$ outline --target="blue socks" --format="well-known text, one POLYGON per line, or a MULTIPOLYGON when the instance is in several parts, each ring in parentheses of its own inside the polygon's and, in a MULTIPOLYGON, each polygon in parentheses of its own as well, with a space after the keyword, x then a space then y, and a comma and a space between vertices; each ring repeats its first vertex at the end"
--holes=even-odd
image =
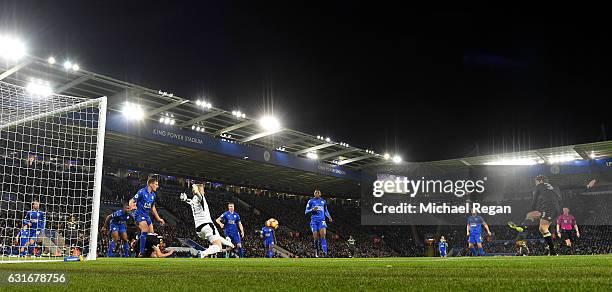
POLYGON ((321 247, 324 254, 327 255, 328 247, 327 248, 326 238, 322 238, 320 239, 321 241, 321 247))
POLYGON ((239 250, 239 256, 240 258, 244 258, 244 251, 242 247, 240 247, 239 250))
POLYGON ((129 257, 129 254, 130 246, 128 242, 124 242, 123 248, 124 250, 124 257, 129 257))
POLYGON ((478 252, 476 249, 476 247, 474 247, 470 248, 470 249, 472 256, 485 256, 485 253, 483 248, 478 248, 478 252))
POLYGON ((318 255, 319 247, 319 241, 318 239, 314 239, 314 246, 315 254, 318 255))
POLYGON ((273 251, 272 250, 268 250, 267 255, 268 258, 273 258, 273 251))
POLYGON ((145 250, 146 242, 146 238, 148 234, 147 232, 141 232, 139 239, 140 245, 140 255, 142 256, 144 254, 145 250))
POLYGON ((108 257, 113 257, 114 255, 113 253, 116 247, 116 244, 114 240, 110 240, 109 244, 108 253, 108 257))

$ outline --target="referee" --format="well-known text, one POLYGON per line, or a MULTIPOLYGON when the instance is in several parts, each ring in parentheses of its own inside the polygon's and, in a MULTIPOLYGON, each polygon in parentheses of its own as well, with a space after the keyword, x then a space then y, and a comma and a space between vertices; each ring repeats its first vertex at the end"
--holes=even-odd
POLYGON ((562 209, 564 213, 557 218, 557 234, 560 239, 564 241, 567 248, 569 254, 573 254, 573 250, 574 232, 575 229, 575 236, 579 239, 580 235, 579 229, 574 216, 569 213, 570 209, 566 207, 562 209))

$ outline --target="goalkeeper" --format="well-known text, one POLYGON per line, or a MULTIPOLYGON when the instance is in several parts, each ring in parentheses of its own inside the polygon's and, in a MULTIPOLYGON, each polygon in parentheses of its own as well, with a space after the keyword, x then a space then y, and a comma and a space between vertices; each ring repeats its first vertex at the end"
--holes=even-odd
POLYGON ((192 210, 197 234, 202 239, 208 240, 211 244, 207 249, 200 253, 200 257, 204 258, 222 251, 223 244, 224 245, 234 248, 234 246, 231 242, 220 236, 218 231, 212 221, 209 208, 205 198, 204 185, 202 184, 192 184, 192 190, 193 196, 190 200, 186 193, 181 193, 180 200, 190 205, 192 210))

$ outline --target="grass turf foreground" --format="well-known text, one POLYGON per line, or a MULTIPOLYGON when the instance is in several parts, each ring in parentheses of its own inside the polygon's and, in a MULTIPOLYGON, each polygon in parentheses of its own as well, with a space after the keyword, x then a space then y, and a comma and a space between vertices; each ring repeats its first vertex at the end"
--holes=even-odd
POLYGON ((368 259, 102 259, 95 261, 67 263, 61 262, 0 264, 0 274, 5 276, 10 272, 66 272, 68 284, 45 285, 5 284, 0 289, 7 291, 51 291, 55 290, 76 291, 86 290, 105 291, 209 291, 213 290, 222 291, 280 291, 321 289, 326 290, 447 290, 461 290, 481 291, 490 290, 533 290, 560 291, 593 290, 612 291, 612 255, 593 256, 451 258, 390 258, 368 259))

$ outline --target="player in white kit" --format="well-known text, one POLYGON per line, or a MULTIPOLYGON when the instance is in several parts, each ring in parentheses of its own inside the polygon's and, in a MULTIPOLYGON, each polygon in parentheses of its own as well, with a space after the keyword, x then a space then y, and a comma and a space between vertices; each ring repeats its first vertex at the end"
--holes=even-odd
POLYGON ((200 257, 203 258, 217 253, 222 250, 223 245, 234 248, 234 246, 231 242, 220 236, 218 231, 212 221, 209 208, 204 195, 204 184, 193 184, 192 187, 193 196, 190 200, 186 193, 181 193, 180 200, 187 203, 191 206, 192 210, 197 234, 200 238, 208 240, 211 244, 207 249, 200 253, 200 257))

